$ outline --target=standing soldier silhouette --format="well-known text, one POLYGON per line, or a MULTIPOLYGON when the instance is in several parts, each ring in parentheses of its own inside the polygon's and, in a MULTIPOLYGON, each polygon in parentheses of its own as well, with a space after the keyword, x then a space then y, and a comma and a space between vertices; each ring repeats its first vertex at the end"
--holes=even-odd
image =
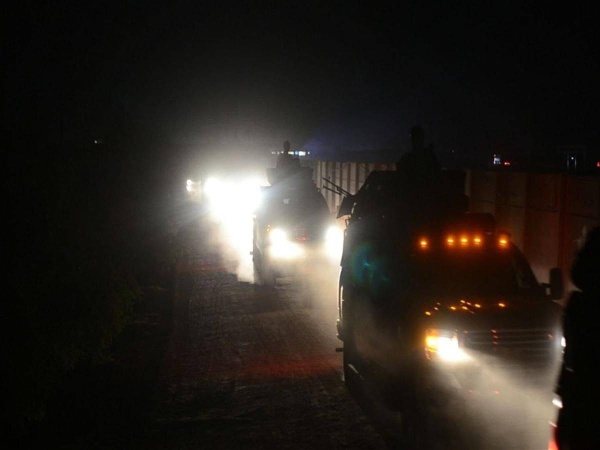
POLYGON ((562 367, 558 382, 557 391, 562 401, 562 407, 558 414, 556 439, 559 450, 600 449, 600 424, 597 419, 600 402, 600 239, 600 225, 589 232, 585 242, 577 256, 571 270, 571 278, 573 283, 579 290, 572 292, 565 309, 563 319, 563 333, 566 345, 564 351, 562 367))
POLYGON ((279 154, 277 160, 276 164, 276 168, 279 169, 285 170, 297 167, 300 167, 299 160, 289 153, 290 149, 290 142, 286 140, 283 143, 283 149, 284 149, 283 153, 279 154))

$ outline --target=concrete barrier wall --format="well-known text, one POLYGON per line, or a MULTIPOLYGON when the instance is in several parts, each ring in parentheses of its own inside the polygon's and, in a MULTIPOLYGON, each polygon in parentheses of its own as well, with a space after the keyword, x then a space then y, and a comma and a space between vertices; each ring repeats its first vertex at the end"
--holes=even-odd
POLYGON ((567 275, 575 256, 588 230, 600 224, 600 176, 581 176, 562 174, 534 174, 507 172, 477 172, 470 175, 470 209, 475 212, 490 212, 495 215, 499 227, 508 231, 514 241, 524 252, 530 261, 538 279, 546 281, 551 267, 560 267, 567 275))
MULTIPOLYGON (((496 218, 498 227, 510 233, 513 240, 523 251, 530 261, 536 275, 540 281, 547 281, 550 268, 561 267, 567 276, 574 257, 588 230, 600 224, 600 176, 581 176, 562 174, 541 174, 518 172, 480 171, 468 171, 465 177, 465 191, 470 197, 470 211, 492 213, 496 218)), ((354 195, 363 184, 369 173, 374 170, 395 170, 394 164, 355 163, 351 162, 342 163, 317 161, 315 173, 315 182, 322 191, 332 212, 337 212, 341 201, 341 196, 323 189, 327 184, 322 178, 332 181, 354 195)))
POLYGON ((316 184, 323 194, 332 213, 337 212, 342 199, 340 195, 334 193, 324 188, 331 185, 324 180, 330 181, 352 194, 356 193, 364 183, 371 171, 376 170, 395 170, 395 164, 345 162, 345 163, 326 161, 318 161, 315 166, 314 175, 316 184))

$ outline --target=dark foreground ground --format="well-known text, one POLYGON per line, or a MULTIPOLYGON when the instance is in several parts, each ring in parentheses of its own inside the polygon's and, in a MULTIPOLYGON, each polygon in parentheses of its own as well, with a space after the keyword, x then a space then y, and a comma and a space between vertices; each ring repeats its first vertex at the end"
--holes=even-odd
MULTIPOLYGON (((312 448, 357 449, 407 448, 402 416, 386 409, 373 386, 362 385, 351 394, 345 386, 342 375, 342 354, 334 351, 340 343, 335 336, 336 300, 336 267, 315 271, 307 284, 284 279, 274 288, 260 287, 235 275, 229 261, 199 240, 190 239, 177 266, 171 288, 148 287, 132 322, 116 342, 113 362, 85 372, 77 372, 64 386, 58 401, 50 409, 52 420, 18 443, 17 448, 110 449, 240 449, 308 449, 312 448)), ((516 433, 508 433, 491 422, 486 428, 496 434, 485 442, 475 439, 476 432, 461 416, 451 414, 434 421, 447 424, 446 429, 461 421, 468 431, 452 438, 444 434, 433 437, 430 449, 470 449, 489 448, 541 450, 516 433)))
POLYGON ((50 409, 52 420, 18 443, 20 448, 175 449, 202 448, 339 448, 374 449, 387 447, 384 440, 347 391, 341 376, 341 354, 335 352, 335 298, 321 286, 313 289, 284 280, 276 288, 266 289, 241 281, 226 268, 218 254, 210 253, 196 241, 178 264, 172 289, 148 288, 133 321, 116 343, 112 362, 88 371, 79 371, 65 383, 58 401, 50 409))

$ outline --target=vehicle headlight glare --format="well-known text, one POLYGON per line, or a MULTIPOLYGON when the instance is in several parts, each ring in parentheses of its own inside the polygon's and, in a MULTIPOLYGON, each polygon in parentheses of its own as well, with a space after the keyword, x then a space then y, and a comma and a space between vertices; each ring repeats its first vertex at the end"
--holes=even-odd
POLYGON ((341 229, 335 226, 330 226, 327 230, 325 234, 325 251, 327 255, 333 259, 338 259, 341 255, 343 247, 343 233, 341 229))
POLYGON ((338 228, 334 226, 331 226, 327 229, 325 237, 326 241, 336 241, 339 237, 339 233, 340 235, 338 228))
POLYGON ((275 228, 269 232, 269 239, 270 243, 269 252, 270 256, 276 259, 282 259, 293 260, 301 257, 304 253, 302 246, 297 243, 289 240, 286 230, 275 228))
POLYGON ((450 331, 433 329, 429 329, 426 333, 425 340, 425 346, 426 350, 430 356, 436 357, 444 361, 453 362, 461 362, 469 359, 468 355, 460 348, 457 336, 454 332, 450 331))
POLYGON ((284 230, 276 228, 270 231, 269 236, 269 237, 271 244, 278 245, 283 245, 287 243, 288 241, 287 233, 284 230))

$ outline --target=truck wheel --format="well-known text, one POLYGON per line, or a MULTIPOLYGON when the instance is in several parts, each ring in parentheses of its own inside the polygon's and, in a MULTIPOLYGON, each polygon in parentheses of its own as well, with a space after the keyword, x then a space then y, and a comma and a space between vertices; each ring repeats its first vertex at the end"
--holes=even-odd
POLYGON ((253 269, 254 267, 254 280, 255 284, 264 286, 271 287, 275 286, 276 282, 276 277, 274 273, 263 260, 260 255, 255 255, 254 258, 253 269))
POLYGON ((348 328, 344 330, 343 359, 343 370, 344 380, 347 387, 351 391, 357 387, 360 379, 359 371, 360 369, 360 358, 357 352, 352 333, 354 332, 348 328))
POLYGON ((360 379, 359 373, 360 365, 360 357, 356 348, 355 337, 355 332, 352 325, 352 313, 350 307, 350 300, 347 298, 342 307, 343 343, 343 368, 344 380, 349 390, 351 390, 356 387, 358 382, 360 379))
POLYGON ((273 287, 276 285, 276 277, 273 271, 267 266, 263 265, 261 275, 262 279, 262 283, 264 286, 273 287))

